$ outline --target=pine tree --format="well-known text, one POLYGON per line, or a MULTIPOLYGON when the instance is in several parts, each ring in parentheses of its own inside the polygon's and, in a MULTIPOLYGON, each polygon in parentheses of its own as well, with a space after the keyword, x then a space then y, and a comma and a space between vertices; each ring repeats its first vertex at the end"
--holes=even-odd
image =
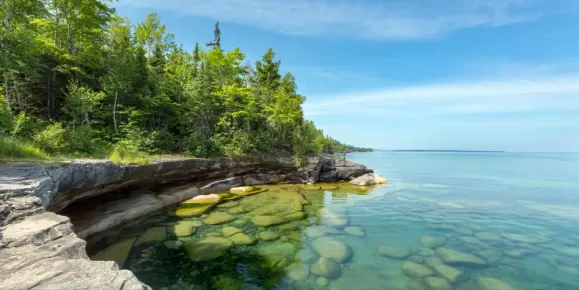
POLYGON ((207 48, 208 47, 217 48, 221 50, 221 32, 219 26, 219 21, 217 21, 215 25, 214 32, 214 37, 213 41, 206 43, 207 48))

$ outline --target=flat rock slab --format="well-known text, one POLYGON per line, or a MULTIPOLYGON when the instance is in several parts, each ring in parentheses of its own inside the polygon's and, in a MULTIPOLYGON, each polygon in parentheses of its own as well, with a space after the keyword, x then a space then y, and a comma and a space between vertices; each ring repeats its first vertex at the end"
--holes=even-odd
POLYGON ((66 235, 72 232, 70 221, 68 217, 62 216, 50 212, 46 212, 41 214, 29 217, 19 222, 10 224, 4 229, 3 234, 6 244, 10 246, 16 246, 29 243, 38 244, 42 244, 61 236, 66 235), (62 228, 57 226, 62 225, 62 228), (56 231, 50 229, 56 229, 56 231))

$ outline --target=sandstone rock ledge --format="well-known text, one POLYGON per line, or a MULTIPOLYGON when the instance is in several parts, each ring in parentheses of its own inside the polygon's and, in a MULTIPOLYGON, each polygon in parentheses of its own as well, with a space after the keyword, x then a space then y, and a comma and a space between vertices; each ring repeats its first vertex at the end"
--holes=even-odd
POLYGON ((73 162, 57 168, 49 168, 36 164, 0 164, 0 289, 150 289, 150 287, 140 282, 130 270, 120 270, 115 262, 90 261, 86 253, 86 243, 83 238, 147 215, 197 195, 221 191, 241 185, 256 185, 279 182, 296 183, 314 183, 320 181, 350 180, 373 171, 363 166, 343 160, 337 161, 327 155, 319 158, 311 158, 306 168, 296 169, 290 160, 262 161, 248 161, 228 159, 202 159, 196 158, 162 161, 142 166, 121 166, 108 162, 73 162), (114 195, 120 190, 130 190, 131 211, 125 211, 128 199, 115 199, 100 211, 98 204, 91 204, 92 213, 97 212, 98 220, 94 220, 95 214, 85 221, 89 226, 73 225, 69 217, 56 214, 71 204, 100 196, 114 195), (197 182, 197 186, 176 187, 172 191, 156 194, 146 189, 151 186, 184 182, 197 182))

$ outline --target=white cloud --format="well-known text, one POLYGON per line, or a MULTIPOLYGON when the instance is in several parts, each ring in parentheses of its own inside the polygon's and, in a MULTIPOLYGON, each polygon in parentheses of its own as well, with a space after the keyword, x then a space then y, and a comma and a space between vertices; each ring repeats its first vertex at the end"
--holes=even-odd
POLYGON ((395 116, 402 117, 408 117, 430 115, 446 115, 508 113, 537 112, 579 112, 579 73, 569 75, 520 79, 507 79, 496 81, 476 81, 460 83, 450 83, 419 85, 415 86, 327 96, 311 96, 304 106, 306 116, 332 115, 359 114, 369 108, 372 115, 377 116, 377 112, 384 110, 382 116, 387 117, 395 116))
MULTIPOLYGON (((294 35, 317 35, 321 34, 342 35, 370 39, 417 39, 433 37, 458 30, 476 27, 493 27, 536 20, 546 13, 552 12, 552 2, 545 0, 431 0, 413 1, 401 0, 381 1, 380 3, 349 0, 163 0, 123 0, 119 5, 134 7, 162 9, 171 9, 185 14, 206 17, 218 20, 248 25, 256 28, 294 35)), ((572 0, 557 0, 559 4, 571 5, 572 0)))

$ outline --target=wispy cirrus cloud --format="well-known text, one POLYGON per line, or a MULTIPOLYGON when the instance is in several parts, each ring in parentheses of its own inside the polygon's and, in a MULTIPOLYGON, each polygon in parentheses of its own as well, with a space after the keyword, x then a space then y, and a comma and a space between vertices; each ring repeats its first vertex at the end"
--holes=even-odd
POLYGON ((477 27, 494 27, 535 20, 548 13, 555 12, 552 7, 557 7, 574 5, 572 0, 462 0, 458 1, 438 0, 409 1, 403 0, 381 1, 327 0, 192 0, 122 0, 119 5, 144 8, 169 9, 185 14, 241 24, 275 32, 293 35, 340 35, 368 39, 418 39, 429 38, 459 30, 477 27), (556 2, 560 5, 551 5, 556 2))

